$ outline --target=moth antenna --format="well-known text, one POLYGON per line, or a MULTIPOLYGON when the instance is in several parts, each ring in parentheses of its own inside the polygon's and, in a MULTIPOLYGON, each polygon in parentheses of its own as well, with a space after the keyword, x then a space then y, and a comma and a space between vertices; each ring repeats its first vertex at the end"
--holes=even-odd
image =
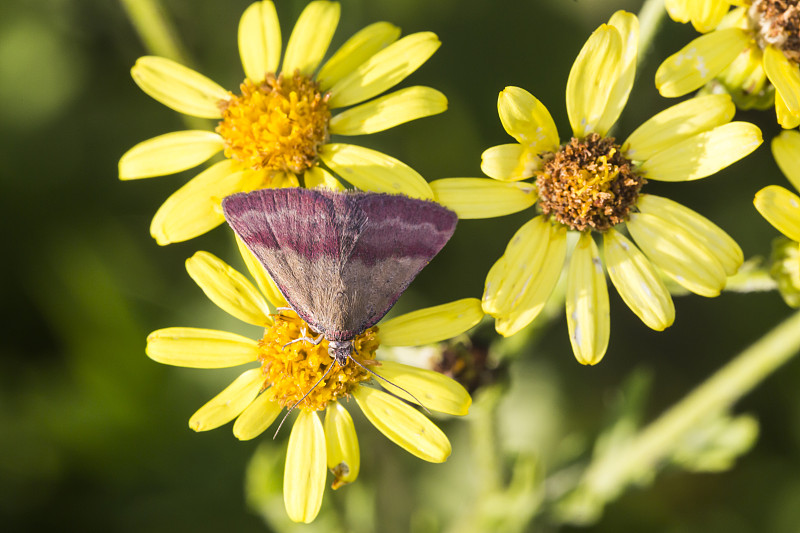
POLYGON ((286 419, 294 408, 304 400, 320 383, 320 382, 326 378, 332 369, 336 361, 332 361, 331 364, 320 379, 304 394, 302 398, 292 405, 282 419, 273 437, 273 441, 276 438, 280 430, 286 419))
MULTIPOLYGON (((409 395, 412 398, 429 414, 433 414, 431 412, 418 398, 408 391, 376 373, 359 362, 353 357, 350 357, 351 360, 360 367, 372 375, 386 382, 409 395)), ((392 393, 389 391, 390 394, 397 395, 392 393)))

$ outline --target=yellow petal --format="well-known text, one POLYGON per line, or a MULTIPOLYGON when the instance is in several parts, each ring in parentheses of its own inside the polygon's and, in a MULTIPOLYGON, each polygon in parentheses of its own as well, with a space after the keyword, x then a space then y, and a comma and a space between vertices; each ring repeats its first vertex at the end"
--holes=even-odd
POLYGON ((800 125, 800 115, 794 114, 789 110, 779 92, 775 91, 774 95, 776 114, 778 123, 785 129, 793 129, 800 125))
POLYGON ((517 143, 494 146, 484 151, 481 157, 481 170, 488 176, 495 179, 506 181, 515 181, 532 177, 536 171, 542 168, 544 162, 536 153, 517 143))
POLYGON ((698 32, 705 33, 715 29, 720 23, 730 8, 730 4, 724 0, 707 0, 703 1, 689 2, 689 8, 691 15, 691 23, 698 32))
POLYGON ((681 227, 705 245, 720 263, 728 276, 734 275, 742 264, 744 260, 743 252, 737 243, 726 232, 706 218, 686 207, 669 199, 647 194, 640 196, 637 202, 637 206, 641 212, 655 215, 681 227))
POLYGON ((471 397, 464 387, 454 380, 435 371, 418 368, 390 361, 381 361, 381 365, 375 368, 376 373, 393 384, 379 380, 380 385, 399 398, 421 405, 430 410, 455 415, 467 415, 471 402, 471 397))
POLYGON ((366 418, 380 431, 391 440, 412 454, 426 461, 437 463, 444 462, 451 453, 451 446, 449 441, 442 431, 421 413, 401 400, 384 392, 360 385, 356 390, 353 395, 366 418))
POLYGON ((338 24, 340 13, 340 6, 338 2, 330 2, 317 0, 308 4, 299 17, 289 38, 281 72, 290 77, 297 71, 305 75, 310 76, 318 66, 325 54, 338 24))
POLYGON ((266 297, 268 302, 271 306, 270 313, 277 307, 286 307, 289 305, 275 283, 269 275, 262 263, 254 256, 237 235, 236 242, 240 253, 251 276, 255 279, 262 294, 266 297))
POLYGON ((340 191, 346 189, 331 173, 319 166, 314 166, 304 172, 304 183, 306 188, 325 188, 340 191))
POLYGON ((663 97, 678 97, 700 88, 730 65, 738 55, 750 45, 750 39, 747 32, 738 28, 727 28, 709 33, 696 38, 683 48, 665 60, 659 67, 656 73, 656 86, 663 97))
POLYGON ((272 401, 268 394, 260 394, 236 419, 233 428, 233 435, 240 440, 250 440, 258 436, 266 430, 275 420, 282 410, 281 406, 276 402, 272 401))
POLYGON ((447 99, 441 92, 428 87, 416 86, 400 90, 352 108, 333 117, 328 124, 332 134, 347 135, 358 135, 369 134, 385 130, 410 121, 440 113, 447 109, 447 99))
POLYGON ((199 251, 186 261, 186 267, 189 274, 210 300, 227 313, 245 322, 255 325, 264 327, 270 325, 272 321, 269 316, 270 310, 267 303, 258 291, 243 275, 214 255, 203 251, 199 251))
POLYGON ((373 55, 398 39, 401 32, 399 28, 387 22, 376 22, 362 29, 345 42, 321 68, 316 78, 322 91, 326 91, 344 77, 354 70, 373 55))
POLYGON ((529 92, 519 87, 508 86, 498 95, 498 111, 500 119, 507 133, 524 146, 535 148, 535 152, 551 151, 558 147, 559 141, 558 133, 554 121, 545 106, 529 92))
POLYGON ((676 22, 685 23, 690 20, 690 9, 688 4, 690 0, 665 0, 665 7, 670 17, 676 22))
POLYGON ((275 7, 272 1, 260 1, 252 4, 246 9, 240 20, 238 32, 238 43, 241 60, 246 77, 256 82, 264 80, 267 73, 276 73, 280 59, 282 42, 280 26, 275 7))
POLYGON ((332 488, 335 490, 346 484, 353 482, 357 479, 360 468, 360 451, 356 431, 351 417, 347 410, 339 403, 334 401, 327 406, 324 425, 327 453, 327 467, 333 474, 335 478, 332 488))
POLYGON ((636 129, 623 144, 626 157, 640 161, 647 160, 660 151, 697 134, 727 123, 733 118, 736 108, 728 94, 712 94, 692 98, 671 107, 655 115, 636 129))
POLYGON ((433 181, 429 184, 433 190, 436 201, 455 211, 460 219, 473 219, 497 217, 521 211, 533 205, 537 198, 537 189, 534 184, 513 182, 499 182, 493 179, 471 178, 447 178, 433 181))
POLYGON ((421 32, 406 36, 373 55, 331 87, 329 105, 333 108, 350 106, 364 101, 396 85, 416 70, 437 50, 441 43, 436 35, 430 32, 421 32))
POLYGON ((338 174, 356 188, 368 191, 401 194, 422 199, 433 199, 433 193, 427 182, 414 170, 398 160, 377 151, 354 145, 340 144, 327 144, 322 147, 319 154, 320 159, 332 170, 338 174))
POLYGON ((567 280, 566 313, 570 340, 575 358, 583 365, 594 365, 602 359, 607 349, 610 332, 610 321, 608 292, 602 265, 597 247, 592 238, 591 233, 582 233, 571 258, 567 280))
POLYGON ((708 297, 717 296, 724 287, 726 282, 725 270, 708 248, 693 235, 678 225, 651 214, 641 213, 632 213, 627 224, 628 229, 635 242, 648 258, 668 276, 691 292, 708 297))
POLYGON ((709 131, 703 132, 683 140, 659 152, 640 165, 640 170, 648 179, 671 182, 696 180, 709 176, 730 165, 754 151, 762 142, 761 132, 757 126, 744 122, 731 122, 717 127, 709 131))
POLYGON ((326 470, 326 441, 323 427, 316 412, 302 410, 292 429, 288 444, 284 475, 284 501, 287 513, 292 521, 308 523, 312 522, 319 512, 325 488, 326 470))
POLYGON ((800 133, 796 131, 784 130, 777 136, 772 139, 771 148, 773 156, 777 164, 783 173, 792 184, 796 190, 800 190, 800 133))
POLYGON ((760 190, 756 195, 754 201, 755 206, 765 219, 782 233, 794 241, 800 241, 800 197, 785 188, 774 185, 770 185, 760 190))
POLYGON ((649 327, 657 331, 661 331, 674 323, 675 313, 673 301, 669 292, 652 264, 637 247, 620 233, 612 228, 604 234, 604 260, 611 280, 622 298, 631 310, 649 327))
POLYGON ((150 227, 151 234, 160 245, 164 245, 187 240, 207 232, 225 221, 220 208, 221 199, 229 195, 254 188, 260 180, 260 175, 252 171, 242 170, 240 165, 232 160, 224 160, 203 171, 170 196, 155 214, 150 227))
POLYGON ((597 129, 604 115, 610 96, 622 73, 623 45, 619 30, 604 23, 592 34, 582 48, 571 69, 567 84, 566 95, 567 112, 574 136, 582 138, 595 131, 603 136, 606 132, 597 129))
POLYGON ((224 148, 224 140, 216 133, 199 130, 190 130, 169 133, 152 138, 137 144, 125 153, 119 161, 119 179, 124 180, 136 179, 166 175, 183 171, 194 167, 206 161, 224 148))
POLYGON ((248 370, 237 377, 231 384, 192 415, 189 422, 189 427, 195 431, 205 431, 217 428, 232 420, 242 412, 258 395, 264 383, 264 377, 260 367, 248 370))
POLYGON ((195 328, 174 327, 156 330, 147 337, 146 355, 159 363, 192 368, 224 368, 236 366, 257 360, 259 354, 257 341, 236 334, 223 331, 195 328))
POLYGON ((537 217, 522 227, 511 240, 503 257, 496 263, 487 276, 482 303, 484 310, 489 314, 496 317, 496 331, 505 336, 512 335, 534 320, 544 306, 556 285, 562 269, 566 252, 566 228, 553 226, 542 217, 537 217))
POLYGON ((764 69, 770 81, 775 87, 776 93, 780 94, 781 99, 790 115, 800 116, 800 70, 797 63, 791 61, 778 49, 769 44, 763 51, 763 61, 764 69))
POLYGON ((461 334, 475 326, 482 318, 484 314, 479 300, 475 298, 466 298, 445 304, 417 310, 391 319, 380 324, 379 334, 381 345, 392 346, 416 346, 434 343, 449 339, 461 334))
POLYGON ((131 71, 133 79, 142 90, 154 99, 176 111, 189 115, 205 118, 221 118, 221 112, 218 106, 220 102, 229 99, 229 94, 225 89, 206 77, 187 67, 168 59, 154 56, 145 56, 138 59, 131 71))
POLYGON ((605 134, 610 130, 619 117, 627 102, 635 77, 638 48, 639 24, 636 16, 626 11, 618 11, 609 19, 609 25, 617 29, 620 35, 622 48, 620 71, 619 77, 614 84, 609 95, 603 115, 595 127, 595 131, 605 134))

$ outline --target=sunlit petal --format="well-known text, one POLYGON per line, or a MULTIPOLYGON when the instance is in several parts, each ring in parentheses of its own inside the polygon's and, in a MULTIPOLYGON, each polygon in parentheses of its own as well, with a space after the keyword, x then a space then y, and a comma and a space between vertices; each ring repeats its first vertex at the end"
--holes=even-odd
POLYGON ((421 309, 395 317, 380 324, 379 334, 381 345, 392 346, 416 346, 434 343, 449 339, 461 334, 475 326, 482 318, 484 314, 479 300, 475 298, 466 298, 445 304, 421 309))
POLYGON ((316 78, 322 91, 326 91, 344 77, 353 71, 373 55, 398 39, 401 32, 399 28, 387 22, 376 22, 362 29, 345 42, 321 68, 316 78))
POLYGON ((627 102, 635 78, 638 46, 639 26, 637 17, 631 13, 624 11, 618 11, 609 19, 609 25, 617 29, 622 39, 622 48, 620 72, 619 77, 612 87, 603 115, 595 127, 595 131, 599 133, 607 133, 619 117, 627 102))
POLYGON ((519 144, 514 143, 495 146, 491 147, 484 151, 481 157, 481 169, 486 175, 498 180, 509 181, 515 181, 532 177, 536 171, 542 169, 543 161, 538 154, 519 144))
POLYGON ((246 77, 256 82, 264 80, 267 73, 276 73, 279 64, 282 44, 280 26, 274 3, 268 0, 253 3, 244 12, 240 20, 238 32, 238 40, 240 56, 246 77))
POLYGON ((299 17, 289 38, 281 72, 290 77, 297 71, 301 74, 311 76, 325 55, 339 21, 340 13, 340 4, 336 2, 330 2, 318 0, 308 4, 299 17))
POLYGON ((316 412, 302 410, 294 424, 288 443, 283 486, 285 507, 290 519, 296 522, 310 523, 315 519, 320 509, 325 488, 326 470, 326 441, 323 426, 316 412))
POLYGON ((324 425, 327 453, 327 467, 333 474, 335 478, 332 488, 335 490, 346 484, 353 482, 357 479, 360 468, 360 452, 357 435, 353 421, 347 410, 339 402, 333 402, 327 406, 324 425))
POLYGON ((307 170, 303 173, 304 183, 307 188, 318 188, 318 187, 341 191, 345 189, 345 188, 331 173, 319 166, 314 166, 307 170))
POLYGON ((609 300, 605 276, 597 247, 590 233, 582 233, 573 253, 569 267, 567 281, 566 314, 570 340, 575 357, 581 364, 594 365, 602 359, 607 349, 610 333, 609 300))
POLYGON ((769 45, 763 50, 763 61, 764 69, 770 81, 774 86, 789 114, 795 116, 800 116, 800 68, 798 68, 798 64, 788 59, 783 52, 773 46, 769 45))
POLYGON ((447 109, 447 98, 440 92, 429 87, 415 86, 397 91, 347 110, 333 117, 328 124, 332 134, 347 135, 358 135, 369 134, 385 130, 410 121, 440 113, 447 109))
POLYGON ((224 368, 236 366, 258 360, 258 346, 257 341, 230 332, 197 328, 173 327, 153 331, 147 338, 146 354, 155 361, 170 365, 193 368, 224 368))
POLYGON ((800 197, 784 188, 773 184, 762 189, 756 194, 754 202, 757 209, 767 221, 789 238, 795 241, 800 241, 800 197))
POLYGON ((771 148, 773 156, 777 164, 783 173, 792 184, 796 190, 800 190, 800 132, 785 130, 771 140, 771 148))
POLYGON ((551 151, 558 147, 559 141, 557 129, 550 113, 542 103, 526 90, 518 87, 508 86, 498 96, 498 111, 500 119, 507 133, 513 137, 521 144, 527 147, 535 147, 539 152, 551 151))
POLYGON ((240 440, 250 440, 258 436, 266 430, 275 420, 282 410, 281 406, 270 399, 269 395, 265 394, 261 394, 237 417, 233 427, 233 435, 240 440))
POLYGON ((537 188, 533 183, 503 182, 491 179, 471 178, 447 178, 433 181, 429 183, 434 193, 436 201, 455 211, 460 219, 473 219, 497 217, 517 212, 526 209, 534 204, 537 198, 537 188))
POLYGON ((205 431, 217 428, 232 420, 242 412, 256 397, 263 386, 264 378, 260 367, 248 370, 237 377, 231 384, 192 415, 188 425, 195 431, 205 431))
POLYGON ((206 161, 224 148, 224 141, 220 136, 212 132, 199 130, 190 130, 169 133, 152 138, 135 145, 120 158, 119 165, 119 176, 121 180, 137 179, 171 174, 192 168, 206 161))
POLYGON ((379 380, 380 385, 388 391, 400 398, 421 405, 430 410, 456 415, 466 415, 471 404, 471 397, 463 386, 454 380, 435 371, 418 368, 390 361, 381 361, 380 366, 376 367, 375 372, 390 382, 379 380))

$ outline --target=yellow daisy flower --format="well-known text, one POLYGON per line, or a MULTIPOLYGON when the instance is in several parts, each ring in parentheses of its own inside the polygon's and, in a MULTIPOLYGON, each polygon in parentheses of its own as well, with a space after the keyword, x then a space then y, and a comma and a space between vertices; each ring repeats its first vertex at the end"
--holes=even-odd
POLYGON ((621 143, 607 135, 626 104, 635 74, 639 22, 635 16, 621 10, 591 35, 575 61, 567 83, 566 102, 573 137, 561 144, 553 119, 543 104, 522 88, 508 87, 499 94, 498 109, 503 127, 517 142, 488 148, 482 155, 482 170, 494 180, 470 178, 445 179, 431 183, 438 201, 456 211, 460 218, 477 218, 514 212, 524 207, 523 194, 535 201, 540 214, 521 227, 488 274, 482 301, 484 311, 496 318, 496 331, 509 337, 531 322, 543 308, 560 276, 567 254, 567 232, 579 234, 567 272, 566 310, 570 339, 577 360, 585 365, 600 362, 608 345, 610 325, 608 294, 602 263, 624 301, 647 326, 660 331, 672 324, 674 317, 673 301, 661 278, 661 272, 693 293, 716 297, 744 260, 740 248, 724 231, 697 213, 668 199, 640 192, 647 180, 678 182, 705 178, 748 154, 761 144, 760 129, 748 123, 730 121, 736 111, 728 95, 710 95, 683 102, 651 117, 621 143), (604 262, 592 235, 601 235, 604 262), (535 175, 535 183, 519 183, 535 175), (636 244, 622 233, 624 227, 636 244))
POLYGON ((172 174, 198 166, 223 150, 225 159, 207 168, 168 198, 155 215, 149 230, 160 245, 187 240, 209 231, 224 221, 219 204, 223 197, 260 188, 298 186, 301 177, 306 186, 343 187, 332 173, 337 174, 357 188, 379 192, 402 193, 416 198, 432 199, 432 192, 426 181, 409 166, 385 154, 355 145, 330 142, 330 135, 362 135, 382 131, 412 120, 442 112, 447 108, 446 96, 430 87, 417 86, 405 88, 377 98, 372 98, 395 86, 422 65, 441 45, 436 35, 430 32, 415 33, 399 39, 400 29, 384 21, 369 25, 351 37, 318 69, 331 41, 339 19, 340 7, 337 2, 313 1, 302 12, 290 36, 280 69, 281 35, 275 5, 270 1, 252 3, 243 13, 239 26, 238 43, 245 76, 238 95, 226 90, 208 78, 167 58, 147 56, 138 59, 131 72, 136 83, 149 95, 165 105, 187 115, 220 120, 214 131, 181 131, 164 134, 138 144, 123 155, 119 163, 119 179, 128 180, 172 174))
POLYGON ((785 128, 793 128, 800 125, 800 8, 797 0, 744 0, 737 2, 714 0, 681 0, 686 8, 717 13, 727 10, 729 3, 743 6, 730 11, 713 31, 699 37, 663 62, 656 73, 656 86, 662 95, 668 97, 682 96, 702 87, 716 79, 735 99, 742 108, 764 108, 774 104, 779 124, 785 128))
POLYGON ((298 414, 290 433, 284 478, 284 495, 287 514, 295 522, 311 522, 320 510, 328 468, 333 475, 333 489, 356 480, 359 472, 359 449, 354 424, 342 401, 352 397, 367 419, 387 437, 417 457, 432 462, 444 462, 452 450, 448 439, 436 425, 405 401, 423 405, 428 410, 465 416, 472 400, 463 386, 439 373, 392 362, 374 360, 379 346, 407 346, 433 343, 459 335, 477 324, 483 316, 480 301, 471 297, 392 318, 354 338, 355 358, 362 366, 351 364, 330 369, 334 362, 329 355, 326 339, 316 345, 299 339, 315 333, 291 310, 274 314, 275 307, 286 306, 285 300, 253 255, 240 242, 240 249, 251 274, 257 281, 260 291, 242 274, 208 252, 199 252, 186 261, 188 273, 218 307, 245 322, 265 329, 259 340, 224 331, 181 327, 159 329, 148 336, 146 355, 160 363, 193 368, 225 368, 255 362, 259 365, 243 372, 226 388, 192 415, 188 424, 196 431, 212 430, 234 419, 233 434, 242 441, 257 437, 273 423, 284 407, 297 406, 298 414), (384 379, 376 380, 388 393, 368 385, 372 376, 365 367, 384 379), (325 411, 324 423, 318 411, 325 411))
MULTIPOLYGON (((794 308, 800 306, 800 196, 779 185, 771 185, 762 189, 755 195, 754 205, 764 218, 790 240, 778 249, 778 260, 773 264, 772 275, 776 278, 781 293, 787 303, 794 308)), ((777 164, 796 190, 800 190, 800 133, 793 130, 786 130, 772 140, 771 146, 773 155, 777 164)))

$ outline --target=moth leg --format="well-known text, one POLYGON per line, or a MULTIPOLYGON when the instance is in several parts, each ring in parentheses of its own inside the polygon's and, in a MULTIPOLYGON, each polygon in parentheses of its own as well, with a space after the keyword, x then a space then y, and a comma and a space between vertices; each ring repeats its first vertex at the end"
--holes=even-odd
POLYGON ((291 344, 303 341, 306 341, 310 343, 315 346, 319 344, 325 336, 321 334, 315 339, 307 336, 307 330, 304 326, 301 329, 301 337, 293 340, 283 345, 282 349, 284 349, 291 344))

